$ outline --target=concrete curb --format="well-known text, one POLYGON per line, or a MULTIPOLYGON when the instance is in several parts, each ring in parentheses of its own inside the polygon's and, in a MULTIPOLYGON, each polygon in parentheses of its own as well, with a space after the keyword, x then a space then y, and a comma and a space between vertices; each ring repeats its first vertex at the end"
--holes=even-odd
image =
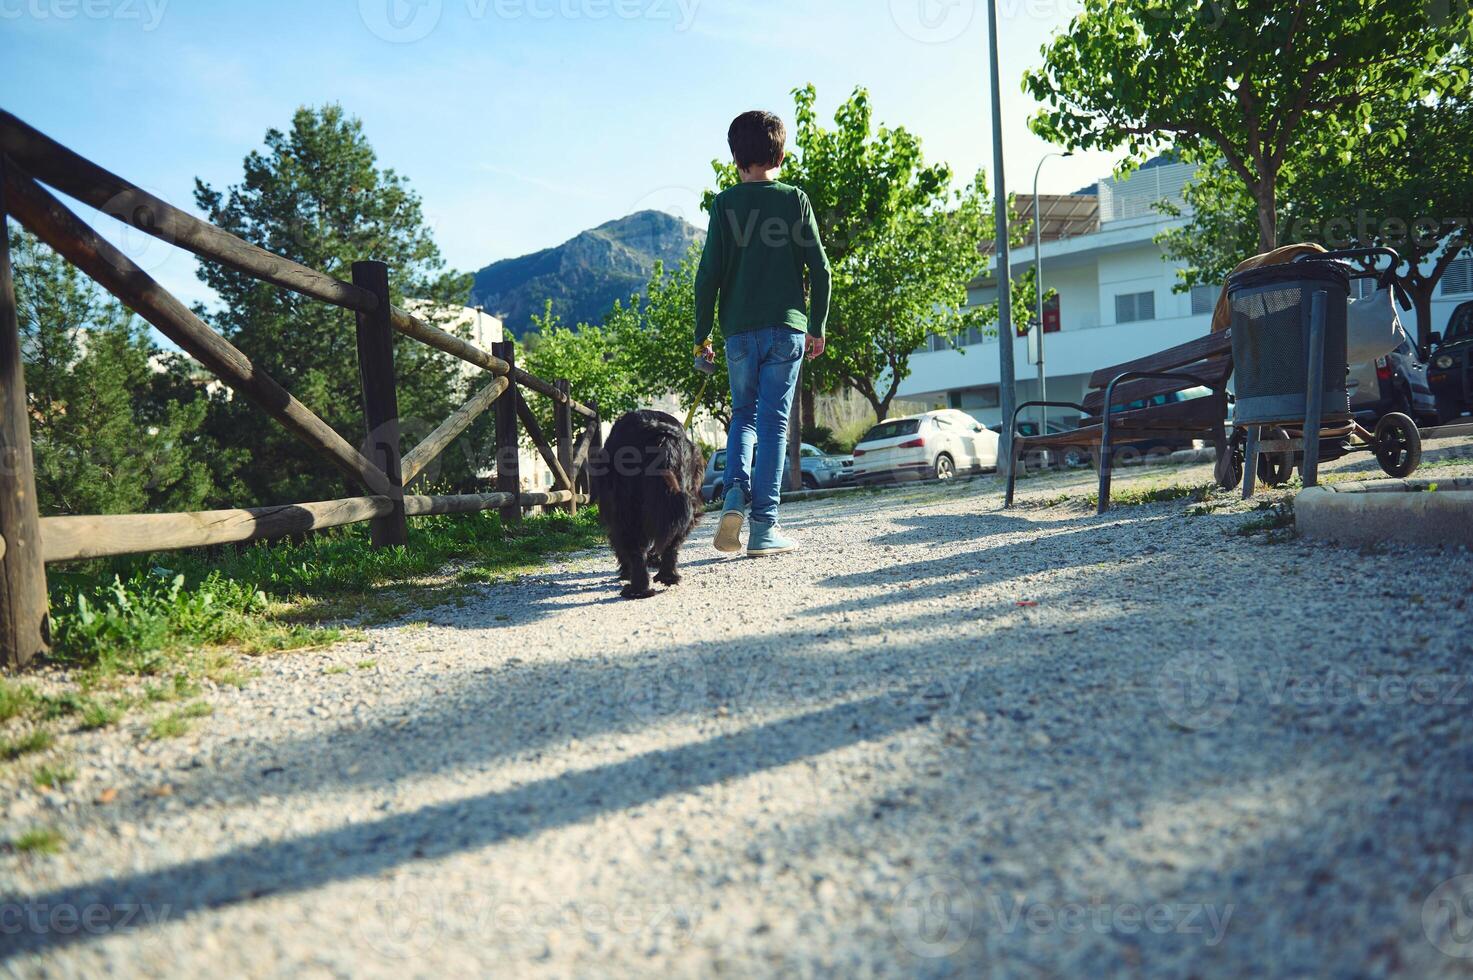
POLYGON ((1423 546, 1461 546, 1473 549, 1473 478, 1452 478, 1444 480, 1378 480, 1309 488, 1298 494, 1294 505, 1297 530, 1303 537, 1357 546, 1384 543, 1413 544, 1423 546))

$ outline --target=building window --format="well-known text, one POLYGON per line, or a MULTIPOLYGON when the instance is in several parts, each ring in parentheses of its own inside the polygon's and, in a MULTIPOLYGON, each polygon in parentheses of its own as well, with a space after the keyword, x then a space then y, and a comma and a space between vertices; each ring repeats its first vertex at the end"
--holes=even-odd
POLYGON ((1137 293, 1116 295, 1116 323, 1128 323, 1155 319, 1154 298, 1154 291, 1148 291, 1137 293))
POLYGON ((1462 257, 1449 264, 1441 280, 1441 295, 1449 295, 1467 293, 1473 293, 1473 257, 1462 257))
POLYGON ((1214 313, 1221 291, 1220 287, 1209 285, 1194 285, 1191 289, 1191 312, 1194 316, 1214 313))

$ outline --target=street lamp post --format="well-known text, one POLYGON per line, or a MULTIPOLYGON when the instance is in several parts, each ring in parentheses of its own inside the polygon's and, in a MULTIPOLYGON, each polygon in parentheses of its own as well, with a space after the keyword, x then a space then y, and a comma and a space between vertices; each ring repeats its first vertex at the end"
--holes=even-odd
POLYGON ((997 0, 988 0, 990 71, 994 153, 994 195, 996 231, 996 275, 998 284, 1000 373, 999 378, 999 400, 1002 419, 997 471, 1000 477, 1006 480, 1013 466, 1013 433, 1015 398, 1014 338, 1011 314, 1009 245, 1007 228, 1008 210, 1004 176, 998 44, 997 0))
MULTIPOLYGON (((1072 157, 1072 152, 1056 152, 1047 154, 1041 158, 1035 171, 1033 187, 1035 253, 1035 276, 1037 299, 1037 330, 1036 345, 1038 392, 1038 401, 1047 400, 1045 375, 1044 289, 1042 277, 1041 236, 1042 231, 1039 189, 1039 177, 1043 163, 1053 157, 1072 157)), ((1039 405, 1038 435, 1047 435, 1046 421, 1047 406, 1039 405)))

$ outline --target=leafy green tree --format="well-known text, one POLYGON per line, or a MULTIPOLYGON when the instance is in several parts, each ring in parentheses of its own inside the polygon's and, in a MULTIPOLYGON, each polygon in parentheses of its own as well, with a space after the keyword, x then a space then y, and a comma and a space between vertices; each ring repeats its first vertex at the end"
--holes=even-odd
MULTIPOLYGON (((359 122, 336 105, 296 111, 289 131, 268 130, 264 152, 252 151, 244 160, 244 180, 223 193, 197 180, 195 199, 210 221, 266 249, 342 279, 350 279, 352 262, 374 258, 388 264, 392 301, 401 306, 408 299, 428 301, 417 312, 446 327, 469 295, 471 276, 448 272, 423 217, 420 199, 393 169, 381 169, 359 122)), ((201 262, 198 276, 219 294, 223 306, 208 317, 224 335, 353 444, 365 439, 352 313, 275 287, 213 263, 201 262)), ((251 465, 239 474, 250 496, 260 502, 296 501, 341 494, 342 477, 241 398, 217 401, 209 422, 223 444, 246 448, 251 465)), ((439 423, 466 390, 454 358, 397 335, 394 350, 400 412, 407 432, 439 423)), ((440 478, 451 484, 470 480, 469 464, 462 454, 449 454, 440 478)))
MULTIPOLYGON (((1299 144, 1281 175, 1278 241, 1313 241, 1332 249, 1383 246, 1394 248, 1407 261, 1398 268, 1398 281, 1414 302, 1421 341, 1434 329, 1431 304, 1438 283, 1453 260, 1473 242, 1473 156, 1464 149, 1473 145, 1473 86, 1465 81, 1438 100, 1384 101, 1378 103, 1345 162, 1338 148, 1310 140, 1299 144)), ((1254 201, 1217 156, 1206 162, 1185 194, 1190 210, 1185 222, 1158 237, 1168 254, 1189 264, 1182 274, 1184 284, 1219 283, 1252 247, 1254 201)), ((1467 79, 1470 55, 1465 49, 1449 59, 1442 71, 1456 78, 1467 79)))
MULTIPOLYGON (((696 246, 674 270, 668 271, 658 263, 643 298, 636 298, 606 321, 616 327, 619 343, 629 352, 634 374, 651 392, 673 394, 687 410, 694 403, 727 426, 731 420, 730 385, 724 357, 717 357, 715 373, 708 376, 694 370, 691 345, 695 320, 694 285, 700 250, 696 246)), ((718 323, 712 334, 713 343, 719 350, 723 341, 718 323)))
MULTIPOLYGON (((782 169, 781 179, 803 189, 810 197, 834 271, 827 353, 804 367, 805 391, 830 391, 843 383, 863 396, 882 420, 909 370, 909 358, 932 333, 953 339, 972 327, 996 322, 996 307, 967 307, 967 284, 986 263, 977 246, 993 238, 990 208, 981 174, 959 189, 948 165, 926 163, 919 138, 902 127, 875 126, 868 92, 858 87, 836 111, 832 129, 820 124, 815 107, 817 92, 811 85, 795 90, 794 148, 782 169)), ((730 161, 715 161, 718 190, 734 185, 740 178, 730 161)), ((1027 228, 1013 228, 1015 241, 1022 242, 1027 228)), ((707 209, 715 195, 707 192, 707 209)))
MULTIPOLYGON (((518 364, 534 375, 548 380, 565 379, 570 380, 575 397, 586 403, 596 399, 602 418, 613 419, 637 406, 646 389, 628 347, 620 341, 628 327, 626 309, 619 305, 606 319, 604 326, 581 323, 570 328, 561 322, 549 300, 543 315, 533 315, 533 331, 528 333, 518 354, 518 364)), ((551 434, 554 419, 551 400, 529 394, 528 402, 546 433, 551 434)))
POLYGON ((1427 93, 1447 93, 1460 84, 1459 76, 1437 72, 1441 59, 1473 37, 1465 5, 1379 0, 1249 0, 1182 3, 1177 0, 1084 0, 1083 11, 1044 48, 1045 65, 1025 74, 1025 89, 1046 106, 1030 122, 1036 134, 1070 148, 1128 149, 1132 162, 1170 146, 1195 163, 1220 157, 1223 169, 1238 178, 1252 200, 1257 252, 1277 246, 1282 175, 1300 144, 1311 141, 1336 153, 1347 164, 1376 103, 1386 100, 1407 103, 1427 93))
POLYGON ((165 355, 152 341, 145 325, 54 252, 27 233, 12 229, 9 237, 29 404, 39 506, 47 514, 127 513, 200 509, 214 488, 206 461, 215 455, 213 445, 202 431, 208 401, 202 386, 181 355, 165 355))

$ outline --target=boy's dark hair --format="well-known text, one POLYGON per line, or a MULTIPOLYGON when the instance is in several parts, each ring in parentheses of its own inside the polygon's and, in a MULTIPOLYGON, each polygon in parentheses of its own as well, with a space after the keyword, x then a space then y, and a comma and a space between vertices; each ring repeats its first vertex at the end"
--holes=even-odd
POLYGON ((786 127, 778 116, 769 112, 754 110, 739 115, 731 124, 728 134, 728 142, 733 157, 740 168, 744 169, 759 165, 775 168, 783 157, 787 136, 786 127))

